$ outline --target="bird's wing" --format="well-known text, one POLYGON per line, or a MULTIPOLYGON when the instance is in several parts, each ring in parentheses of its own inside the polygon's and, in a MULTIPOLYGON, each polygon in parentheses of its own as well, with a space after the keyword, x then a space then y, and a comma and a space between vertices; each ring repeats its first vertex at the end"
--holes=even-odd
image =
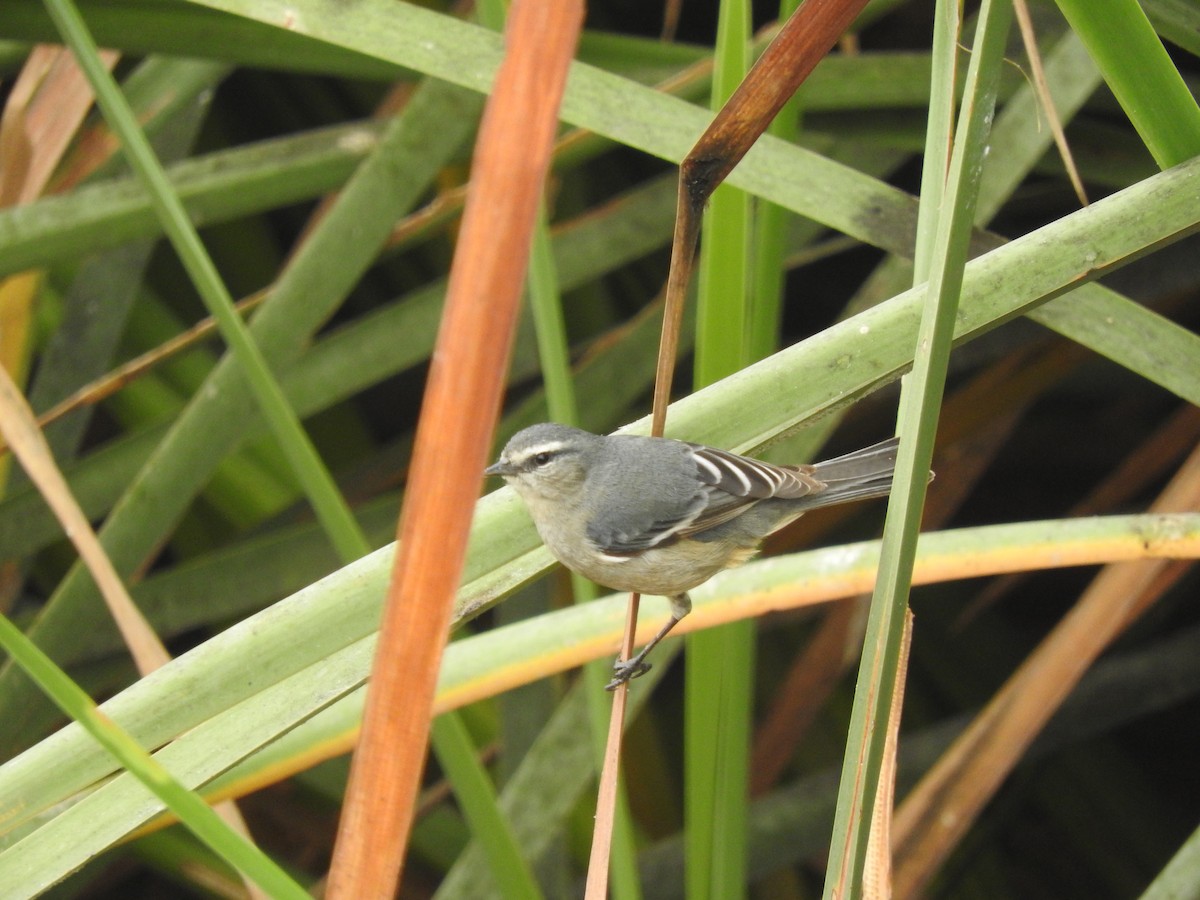
POLYGON ((797 499, 824 488, 824 482, 814 476, 812 466, 780 466, 703 445, 691 445, 701 481, 736 497, 759 500, 772 498, 797 499))
POLYGON ((616 558, 632 557, 652 548, 669 545, 704 512, 708 504, 707 492, 692 463, 692 449, 682 442, 630 437, 617 439, 632 441, 643 463, 636 467, 612 462, 608 468, 594 469, 592 475, 602 486, 606 501, 591 516, 586 527, 587 537, 600 552, 616 558))
POLYGON ((685 537, 703 532, 737 517, 763 499, 796 499, 824 489, 826 484, 812 475, 810 467, 782 467, 697 444, 669 441, 645 446, 644 452, 659 454, 658 464, 623 472, 621 479, 607 479, 607 488, 621 493, 588 521, 587 536, 599 551, 614 558, 630 557, 685 537))
POLYGON ((704 486, 708 498, 704 511, 679 530, 680 537, 699 533, 733 519, 761 500, 772 499, 798 499, 824 489, 826 484, 814 476, 808 466, 779 466, 703 445, 690 445, 697 468, 697 474, 704 486))
POLYGON ((587 525, 587 536, 600 552, 612 557, 632 557, 655 547, 669 545, 705 511, 707 504, 705 492, 696 484, 695 490, 681 502, 655 502, 624 505, 615 516, 597 515, 587 525))

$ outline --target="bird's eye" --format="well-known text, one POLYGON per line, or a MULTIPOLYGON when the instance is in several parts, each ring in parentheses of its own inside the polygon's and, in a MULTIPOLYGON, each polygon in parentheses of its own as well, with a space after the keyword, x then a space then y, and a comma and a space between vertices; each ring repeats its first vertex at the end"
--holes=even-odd
POLYGON ((553 456, 550 452, 544 451, 536 454, 531 458, 535 466, 541 467, 546 465, 552 460, 553 456))

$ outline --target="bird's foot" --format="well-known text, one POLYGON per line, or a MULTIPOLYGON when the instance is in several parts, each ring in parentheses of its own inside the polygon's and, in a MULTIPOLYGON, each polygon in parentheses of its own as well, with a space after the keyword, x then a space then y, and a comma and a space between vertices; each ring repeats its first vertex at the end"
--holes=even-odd
POLYGON ((652 668, 652 664, 644 662, 642 656, 639 655, 630 660, 623 660, 619 659, 614 663, 613 670, 614 674, 612 680, 605 686, 605 690, 610 692, 614 691, 623 684, 646 673, 652 668))

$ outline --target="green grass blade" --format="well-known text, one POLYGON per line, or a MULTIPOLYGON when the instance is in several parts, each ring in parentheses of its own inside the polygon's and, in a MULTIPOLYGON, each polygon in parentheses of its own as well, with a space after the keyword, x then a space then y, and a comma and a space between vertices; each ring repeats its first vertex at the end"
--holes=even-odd
POLYGON ((366 554, 371 548, 272 373, 265 359, 233 305, 233 301, 186 212, 115 81, 99 60, 97 48, 72 0, 47 0, 47 8, 88 78, 108 122, 119 135, 127 159, 151 195, 160 221, 210 313, 215 317, 222 334, 235 355, 262 412, 338 552, 348 561, 366 554))
MULTIPOLYGON (((157 0, 136 0, 116 6, 88 3, 87 20, 99 43, 106 47, 120 47, 135 55, 158 53, 186 57, 217 57, 237 65, 276 67, 288 71, 305 71, 356 78, 391 80, 403 74, 402 68, 279 28, 256 25, 249 28, 200 7, 157 0)), ((5 30, 34 42, 53 42, 56 34, 41 0, 5 0, 5 30)))
MULTIPOLYGON (((4 616, 0 616, 0 643, 14 660, 41 688, 99 744, 179 817, 196 836, 226 861, 275 897, 305 898, 309 895, 256 847, 235 832, 199 797, 183 786, 127 733, 101 712, 82 690, 4 616)), ((39 868, 36 874, 49 877, 40 887, 45 888, 64 873, 39 868)))
POLYGON ((1197 895, 1200 891, 1200 827, 1190 836, 1164 869, 1141 896, 1141 900, 1169 900, 1197 895))
MULTIPOLYGON (((250 326, 256 342, 272 365, 282 369, 295 360, 310 337, 372 261, 398 217, 417 200, 444 159, 457 148, 476 120, 481 101, 475 96, 442 83, 430 82, 417 89, 403 115, 388 125, 382 140, 284 271, 250 326), (425 128, 426 122, 437 122, 437 128, 425 128)), ((119 572, 133 571, 159 544, 161 538, 208 480, 216 464, 245 434, 255 409, 237 362, 226 357, 158 445, 106 522, 100 537, 119 572)), ((60 652, 80 630, 94 628, 101 615, 91 601, 95 588, 78 567, 73 569, 28 632, 48 653, 60 652)), ((0 714, 11 726, 0 743, 19 742, 22 721, 32 712, 29 687, 9 670, 0 675, 0 714)))
POLYGON ((933 40, 929 108, 922 165, 922 172, 915 246, 912 256, 914 285, 928 280, 934 245, 937 235, 938 211, 942 206, 950 160, 951 138, 954 132, 954 103, 957 82, 958 50, 962 24, 962 4, 936 3, 933 40))
POLYGON ((1200 153, 1200 108, 1136 0, 1058 0, 1058 5, 1074 30, 1084 42, 1111 89, 1160 167, 1165 168, 1178 164, 1200 153))
MULTIPOLYGON (((733 898, 745 895, 746 839, 745 823, 749 749, 752 725, 755 622, 741 622, 689 635, 686 644, 684 791, 687 893, 692 898, 733 898)), ((701 388, 737 371, 749 363, 750 322, 754 299, 750 297, 750 198, 743 190, 723 184, 714 191, 705 214, 697 266, 697 309, 694 384, 701 388)), ((728 100, 749 70, 750 10, 745 0, 723 0, 719 13, 712 104, 717 110, 728 100)))
MULTIPOLYGON (((342 185, 362 160, 377 148, 381 127, 374 123, 354 123, 212 153, 175 164, 168 169, 171 181, 195 222, 204 226, 311 198, 342 185)), ((132 176, 83 187, 68 195, 46 197, 30 205, 0 210, 0 273, 7 274, 120 245, 135 238, 156 236, 162 232, 148 196, 132 176)))
POLYGON ((1176 44, 1194 54, 1200 56, 1200 9, 1190 0, 1149 0, 1144 4, 1146 13, 1154 24, 1156 30, 1163 38, 1176 44))
MULTIPOLYGON (((544 211, 534 235, 531 263, 528 276, 530 301, 534 319, 546 396, 546 404, 552 421, 575 425, 580 424, 574 384, 570 372, 568 346, 559 281, 549 236, 549 230, 544 211)), ((611 896, 632 900, 641 896, 638 880, 633 825, 623 778, 618 783, 610 856, 611 896)), ((589 711, 590 735, 597 766, 603 760, 610 709, 609 695, 602 690, 612 675, 608 661, 600 661, 586 667, 584 683, 589 689, 585 695, 589 711)), ((599 594, 596 587, 580 575, 571 573, 572 592, 576 603, 590 602, 599 594)))
MULTIPOLYGON (((675 434, 735 449, 749 449, 897 378, 910 366, 924 288, 900 295, 673 404, 670 422, 675 434), (786 397, 773 388, 781 382, 796 386, 786 397), (876 336, 871 345, 862 344, 863 332, 876 336)), ((256 691, 372 633, 377 624, 378 603, 388 576, 390 553, 386 549, 333 574, 193 652, 187 678, 167 684, 168 674, 153 676, 164 696, 187 695, 190 701, 183 709, 171 705, 123 722, 140 741, 157 745, 256 691), (237 661, 257 661, 249 681, 237 661)), ((1080 241, 1095 249, 1104 265, 1200 224, 1195 184, 1200 183, 1200 161, 1160 174, 970 262, 964 280, 955 339, 967 340, 1073 286, 1093 271, 1076 254, 1080 241)), ((514 497, 499 491, 481 500, 460 605, 474 613, 549 567, 550 561, 514 497)), ((74 781, 61 777, 63 759, 47 767, 63 790, 78 790, 104 774, 105 767, 72 751, 74 781)), ((125 717, 152 684, 132 686, 110 714, 125 717)), ((12 797, 10 779, 29 775, 15 760, 0 769, 0 798, 12 797)), ((1200 394, 1200 374, 1191 369, 1192 387, 1200 394)), ((67 746, 57 736, 49 741, 55 747, 67 746)), ((635 424, 644 434, 648 419, 635 424)))
POLYGON ((435 718, 432 727, 431 738, 440 763, 451 782, 476 839, 480 842, 504 898, 540 898, 542 894, 508 822, 497 806, 494 788, 479 761, 467 729, 458 714, 448 714, 435 718))
MULTIPOLYGON (((769 201, 761 200, 754 205, 754 252, 751 257, 748 286, 751 300, 747 330, 747 352, 752 360, 764 358, 777 348, 782 317, 786 271, 785 262, 788 232, 791 217, 785 209, 769 201)), ((767 128, 767 133, 787 142, 796 142, 800 133, 800 123, 808 93, 803 87, 788 101, 767 128)), ((799 4, 796 0, 781 0, 778 18, 781 23, 791 16, 799 4)), ((811 83, 812 74, 806 82, 811 83)))
MULTIPOLYGON (((197 727, 162 751, 164 761, 189 784, 202 784, 288 728, 287 720, 303 723, 231 778, 255 783, 254 772, 276 767, 316 746, 344 745, 361 712, 362 692, 357 689, 368 669, 374 642, 371 637, 323 660, 197 727)), ((919 555, 940 567, 953 558, 990 559, 1019 569, 1036 549, 1049 560, 1090 544, 1111 548, 1116 540, 1140 548, 1143 542, 1195 542, 1200 531, 1200 514, 1090 518, 962 529, 923 536, 919 555)), ((439 689, 444 696, 468 690, 482 679, 526 666, 536 656, 551 657, 578 647, 602 654, 623 626, 623 597, 615 596, 453 642, 439 689)), ((741 568, 696 591, 698 611, 739 596, 781 589, 835 574, 855 582, 871 578, 879 561, 879 541, 792 554, 741 568)), ((33 838, 0 854, 0 875, 8 881, 30 853, 62 854, 64 846, 75 842, 62 819, 72 816, 88 835, 80 851, 90 856, 104 847, 95 840, 113 841, 121 833, 107 830, 124 821, 126 831, 142 823, 148 813, 138 787, 125 775, 61 814, 33 838)), ((87 736, 73 729, 20 758, 21 766, 6 765, 0 772, 3 798, 37 805, 62 799, 65 776, 82 756, 94 753, 87 736), (30 792, 36 783, 10 777, 20 768, 43 780, 46 796, 30 792)), ((514 819, 522 843, 549 840, 546 834, 536 836, 538 797, 528 797, 527 813, 514 819)), ((128 694, 142 694, 148 712, 163 713, 165 705, 142 684, 104 706, 107 714, 122 706, 124 715, 131 713, 128 694)), ((586 746, 562 757, 563 764, 582 757, 584 766, 570 765, 574 791, 581 791, 594 757, 586 746)), ((155 677, 165 697, 176 693, 181 660, 155 677)), ((551 759, 561 750, 563 737, 579 727, 550 729, 544 751, 551 759)), ((558 789, 568 790, 559 773, 543 788, 551 793, 560 816, 573 802, 557 796, 558 789)), ((505 802, 506 814, 516 814, 510 803, 526 793, 524 786, 505 802)), ((228 650, 238 658, 255 649, 244 646, 228 650)), ((666 606, 656 598, 649 608, 666 606)), ((537 782, 536 771, 523 776, 537 782)), ((204 677, 194 670, 188 677, 204 677)))
POLYGON ((861 889, 896 677, 922 509, 958 308, 979 179, 994 110, 999 70, 1012 9, 1007 0, 985 0, 980 10, 978 27, 967 78, 967 91, 951 157, 936 238, 931 247, 928 291, 914 355, 913 370, 902 389, 899 428, 901 439, 892 494, 888 507, 878 579, 873 596, 851 719, 825 885, 825 896, 857 896, 861 889))
POLYGON ((547 406, 552 420, 560 423, 577 425, 579 420, 575 391, 569 365, 569 352, 559 279, 544 209, 540 215, 534 237, 528 281, 528 292, 534 323, 547 406))

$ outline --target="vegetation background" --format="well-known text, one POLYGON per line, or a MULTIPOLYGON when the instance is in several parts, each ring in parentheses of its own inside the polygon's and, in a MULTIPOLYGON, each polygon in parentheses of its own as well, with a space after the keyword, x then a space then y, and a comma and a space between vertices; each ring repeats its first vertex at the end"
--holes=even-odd
MULTIPOLYGON (((905 696, 898 799, 939 765, 991 764, 997 785, 969 776, 909 815, 912 829, 975 793, 982 810, 966 832, 929 851, 912 891, 938 897, 1073 897, 1200 896, 1200 790, 1191 776, 1200 746, 1200 584, 1189 558, 1054 568, 1045 557, 1100 561, 1195 554, 1197 494, 1172 493, 1200 467, 1200 314, 1196 127, 1200 12, 1183 0, 1110 1, 1121 15, 1143 8, 1167 48, 1152 55, 1119 26, 1085 43, 1053 3, 1030 4, 1047 77, 1087 199, 1130 203, 1124 216, 1083 220, 1015 28, 1001 73, 1000 105, 982 175, 974 252, 1043 229, 968 287, 937 443, 926 531, 963 530, 944 545, 945 573, 912 592, 916 621, 905 696), (1101 77, 1097 40, 1137 79, 1176 78, 1189 102, 1166 136, 1131 118, 1101 77), (1117 269, 1075 307, 1059 269, 1082 260, 1117 269), (1113 631, 1069 631, 1089 615, 1113 631), (1120 566, 1144 566, 1137 581, 1120 580, 1120 566), (952 743, 973 722, 979 744, 952 743), (1193 551, 1152 549, 1186 537, 1193 551), (1177 519, 1125 518, 1153 508, 1177 519)), ((6 0, 0 26, 4 113, 0 138, 0 355, 40 414, 87 385, 89 396, 46 428, 59 463, 140 606, 179 664, 142 680, 47 506, 7 455, 0 511, 0 608, 96 698, 119 697, 122 723, 154 748, 179 735, 178 764, 222 796, 236 796, 257 843, 304 885, 328 868, 387 555, 345 567, 208 319, 204 302, 83 90, 49 78, 25 93, 33 43, 59 40, 40 1, 6 0), (145 356, 145 365, 108 382, 105 374, 145 356)), ((465 10, 294 2, 292 32, 271 4, 87 0, 78 4, 168 172, 232 296, 244 299, 259 346, 374 548, 391 540, 485 85, 499 45, 465 10)), ((671 432, 784 461, 831 456, 894 433, 906 320, 886 303, 908 290, 930 89, 933 3, 875 1, 836 53, 820 66, 772 132, 803 149, 745 161, 742 237, 705 237, 708 265, 735 269, 753 302, 738 351, 763 362, 748 393, 698 393, 671 432), (838 322, 866 309, 870 329, 852 339, 838 322)), ((674 40, 659 40, 663 11, 656 3, 593 1, 546 201, 548 219, 530 285, 557 298, 579 422, 593 431, 613 430, 648 412, 678 162, 707 115, 718 4, 684 3, 674 40), (694 105, 655 100, 654 87, 694 105)), ((820 893, 868 597, 821 605, 784 596, 755 619, 746 722, 705 721, 702 698, 685 688, 695 662, 664 653, 636 689, 624 760, 632 834, 616 896, 704 896, 696 863, 695 746, 730 733, 747 748, 746 839, 728 841, 731 878, 752 897, 810 897, 820 893)), ((587 692, 573 667, 611 654, 620 600, 571 617, 571 583, 547 564, 511 503, 485 500, 443 685, 442 709, 457 707, 545 895, 574 896, 586 862, 595 794, 587 692)), ((63 719, 10 662, 0 678, 0 886, 2 896, 242 896, 232 871, 179 825, 132 834, 151 811, 118 779, 83 802, 65 801, 109 772, 107 758, 63 719)), ((484 897, 498 891, 470 824, 431 758, 425 801, 407 860, 404 896, 484 897)), ((797 569, 753 565, 697 600, 722 621, 751 615, 736 597, 853 564, 797 551, 877 538, 882 503, 812 514, 768 544, 797 569)), ((562 386, 544 383, 549 327, 530 316, 518 340, 498 446, 520 426, 563 414, 562 386)), ((701 327, 721 329, 722 296, 701 284, 701 327)), ((723 12, 762 29, 779 9, 760 3, 723 12)), ((692 357, 682 359, 675 393, 692 394, 692 357)))

